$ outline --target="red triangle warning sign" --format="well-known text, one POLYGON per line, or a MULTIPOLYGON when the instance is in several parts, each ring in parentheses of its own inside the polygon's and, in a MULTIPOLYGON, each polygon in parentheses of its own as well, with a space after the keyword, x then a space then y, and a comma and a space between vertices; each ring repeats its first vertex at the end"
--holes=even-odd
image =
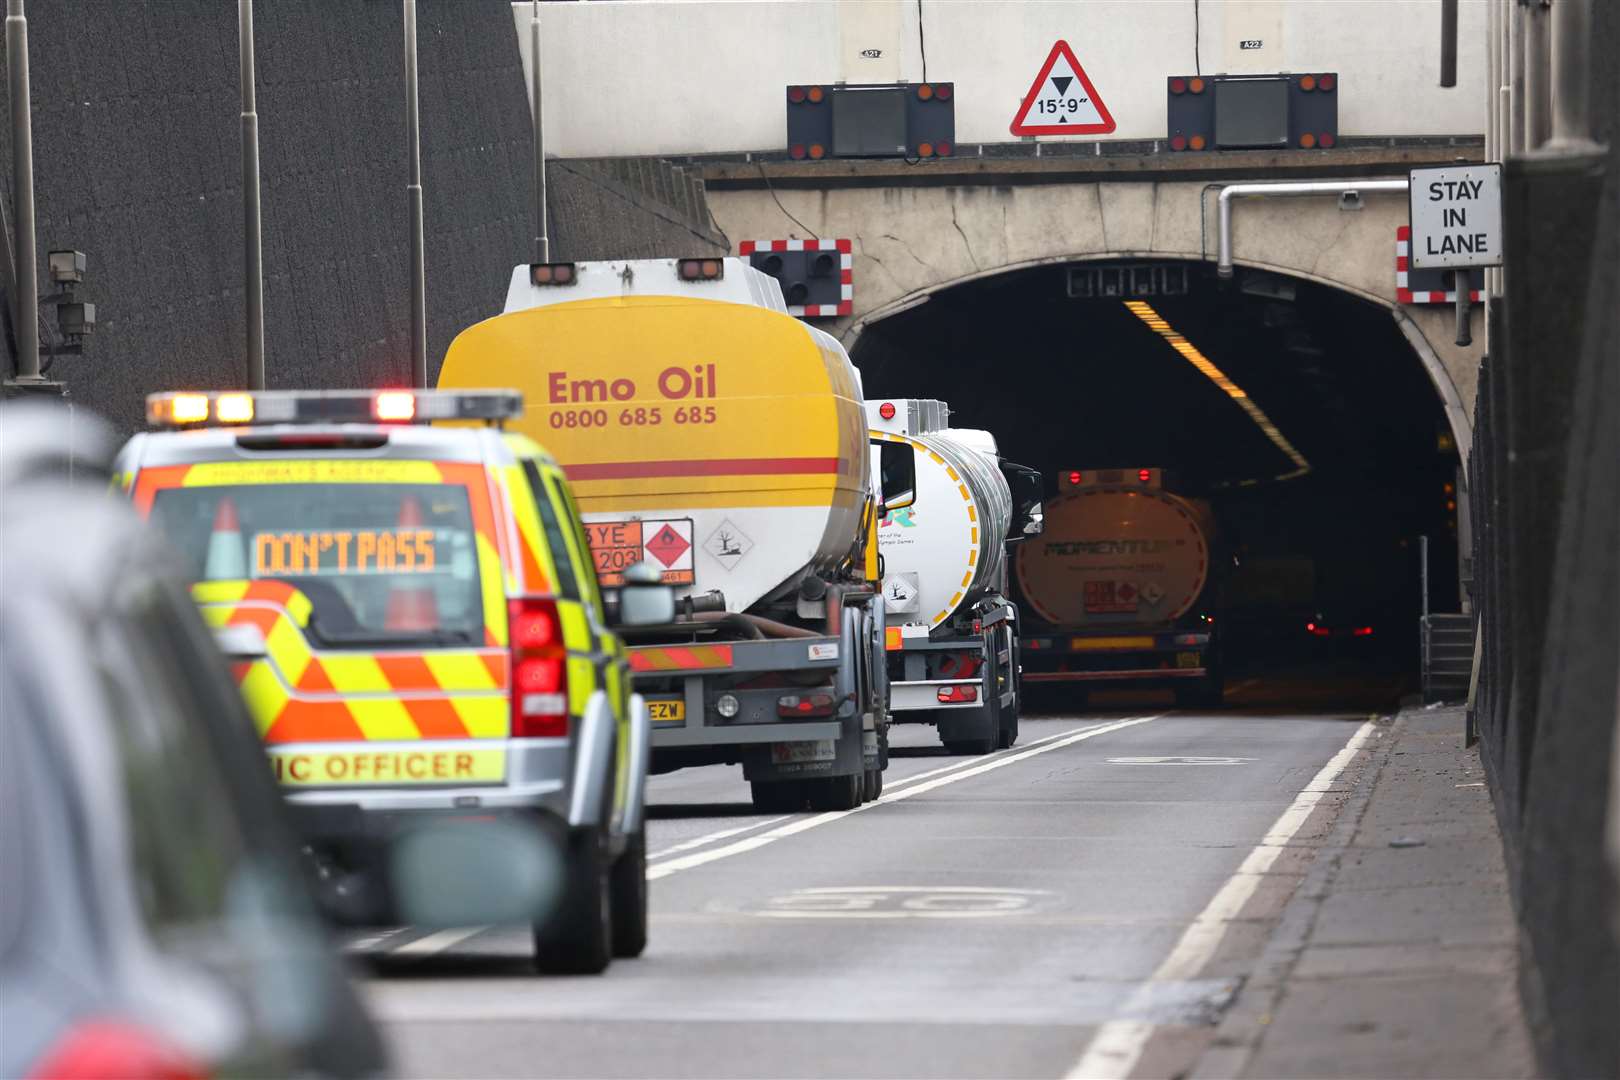
POLYGON ((1052 49, 1011 124, 1013 135, 1051 135, 1108 134, 1117 128, 1114 120, 1066 41, 1058 40, 1052 49))

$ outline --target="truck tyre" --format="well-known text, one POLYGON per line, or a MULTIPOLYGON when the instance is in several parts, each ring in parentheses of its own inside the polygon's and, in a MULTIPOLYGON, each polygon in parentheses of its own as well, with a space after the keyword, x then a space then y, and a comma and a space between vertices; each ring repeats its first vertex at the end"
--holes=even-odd
POLYGON ((640 956, 646 947, 648 936, 648 888, 646 874, 646 836, 644 827, 628 837, 626 847, 614 864, 611 879, 611 898, 613 955, 618 958, 634 958, 640 956))
POLYGON ((805 782, 808 792, 810 806, 813 810, 822 811, 851 810, 859 806, 862 800, 863 775, 860 771, 848 775, 813 779, 805 782))
POLYGON ((883 789, 883 772, 881 768, 865 770, 864 787, 864 796, 867 801, 873 801, 881 796, 883 789))
POLYGON ((558 909, 549 918, 536 924, 534 936, 536 968, 545 974, 598 974, 607 968, 613 956, 613 916, 612 891, 604 830, 592 827, 578 831, 569 841, 568 875, 558 909))
POLYGON ((752 801, 755 809, 763 813, 790 813, 802 810, 806 802, 805 782, 791 781, 752 781, 750 785, 752 801))

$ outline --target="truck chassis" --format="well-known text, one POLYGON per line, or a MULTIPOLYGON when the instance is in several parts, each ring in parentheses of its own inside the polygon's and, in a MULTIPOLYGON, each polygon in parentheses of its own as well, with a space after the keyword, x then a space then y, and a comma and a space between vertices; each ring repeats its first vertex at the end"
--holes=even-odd
POLYGON ((741 764, 761 810, 848 809, 880 794, 887 760, 888 713, 883 665, 873 660, 881 648, 882 598, 871 591, 833 588, 827 593, 828 623, 840 632, 738 640, 713 624, 694 620, 653 629, 658 643, 634 644, 628 650, 635 688, 654 711, 652 769, 656 773, 702 764, 741 764), (681 719, 660 721, 661 703, 680 703, 681 719), (808 703, 803 709, 786 704, 786 698, 808 703))

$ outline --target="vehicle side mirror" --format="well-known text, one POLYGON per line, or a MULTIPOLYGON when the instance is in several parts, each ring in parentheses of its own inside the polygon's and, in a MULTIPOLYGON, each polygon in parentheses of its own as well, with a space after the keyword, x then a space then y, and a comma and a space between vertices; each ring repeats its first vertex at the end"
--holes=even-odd
POLYGON ((643 561, 625 569, 623 586, 619 590, 617 621, 619 625, 630 626, 659 625, 674 622, 676 608, 674 589, 663 582, 661 572, 649 562, 643 561))
POLYGON ((891 511, 911 506, 915 503, 916 471, 914 448, 910 444, 898 442, 878 441, 877 445, 880 453, 880 494, 879 517, 891 511))
POLYGON ((1015 543, 1042 533, 1044 526, 1044 479, 1038 471, 1010 462, 1002 461, 1000 466, 1008 483, 1014 509, 1006 539, 1008 543, 1015 543))

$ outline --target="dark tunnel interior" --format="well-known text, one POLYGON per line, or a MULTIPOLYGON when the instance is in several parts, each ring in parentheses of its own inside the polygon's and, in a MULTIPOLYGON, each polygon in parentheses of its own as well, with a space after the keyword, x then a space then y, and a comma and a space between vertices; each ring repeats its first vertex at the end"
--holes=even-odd
POLYGON ((949 288, 868 327, 853 349, 869 397, 938 397, 951 404, 953 426, 987 429, 995 434, 1004 457, 1041 470, 1053 492, 1058 470, 1159 467, 1170 491, 1208 501, 1218 523, 1223 572, 1217 592, 1230 671, 1261 676, 1323 663, 1356 678, 1372 670, 1405 689, 1417 677, 1422 537, 1428 537, 1429 609, 1458 611, 1458 457, 1439 397, 1417 355, 1385 308, 1317 282, 1239 267, 1233 280, 1221 280, 1206 263, 1071 264, 1019 270, 949 288), (1374 628, 1351 648, 1310 634, 1306 624, 1323 621, 1374 628))

